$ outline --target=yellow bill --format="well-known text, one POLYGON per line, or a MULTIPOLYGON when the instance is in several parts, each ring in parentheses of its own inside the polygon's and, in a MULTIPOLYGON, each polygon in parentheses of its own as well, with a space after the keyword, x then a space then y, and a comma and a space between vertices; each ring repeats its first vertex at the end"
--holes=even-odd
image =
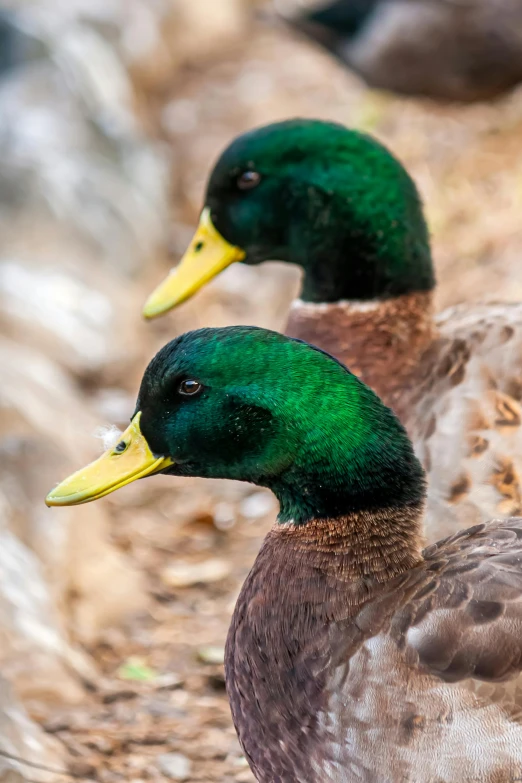
POLYGON ((47 506, 66 506, 82 504, 98 499, 140 478, 160 471, 174 463, 170 457, 154 456, 140 430, 141 412, 138 412, 116 446, 108 450, 98 459, 70 476, 49 493, 45 501, 47 506))
POLYGON ((232 263, 242 260, 246 254, 244 250, 227 242, 215 228, 212 222, 209 208, 205 208, 202 212, 199 225, 191 244, 178 265, 151 295, 144 306, 143 313, 145 318, 151 319, 163 314, 188 299, 202 287, 232 263))

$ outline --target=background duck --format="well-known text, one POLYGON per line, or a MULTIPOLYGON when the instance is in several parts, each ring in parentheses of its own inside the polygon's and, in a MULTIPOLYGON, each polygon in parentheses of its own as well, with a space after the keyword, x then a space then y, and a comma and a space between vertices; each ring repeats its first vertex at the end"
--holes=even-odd
POLYGON ((429 478, 427 529, 430 540, 494 516, 519 514, 522 506, 521 464, 522 456, 522 305, 460 305, 434 317, 433 296, 435 280, 427 230, 417 189, 403 166, 383 147, 370 137, 331 123, 309 120, 294 120, 266 126, 238 137, 222 154, 210 176, 200 227, 182 262, 148 300, 144 315, 154 317, 183 301, 234 260, 254 265, 273 258, 300 265, 304 271, 301 297, 292 304, 286 333, 320 346, 345 363, 397 413, 406 426, 429 478))
POLYGON ((290 26, 325 48, 372 86, 394 92, 443 100, 467 102, 490 99, 516 86, 522 80, 522 8, 518 0, 338 0, 282 17, 290 26))
POLYGON ((198 330, 175 339, 158 353, 145 372, 131 424, 117 446, 58 486, 47 498, 48 505, 71 505, 99 498, 140 477, 156 473, 238 479, 271 488, 281 509, 238 598, 227 642, 226 679, 235 724, 243 748, 258 781, 278 781, 409 781, 413 783, 515 780, 522 768, 522 732, 519 688, 522 653, 522 519, 481 524, 421 551, 421 531, 425 491, 423 471, 403 427, 390 409, 340 363, 318 349, 275 333, 251 327, 198 330))

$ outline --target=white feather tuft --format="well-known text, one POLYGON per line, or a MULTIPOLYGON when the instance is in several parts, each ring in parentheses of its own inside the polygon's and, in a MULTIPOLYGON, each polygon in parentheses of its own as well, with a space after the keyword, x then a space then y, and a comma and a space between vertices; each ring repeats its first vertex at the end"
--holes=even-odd
POLYGON ((122 431, 114 425, 103 425, 96 429, 94 436, 102 441, 104 451, 112 448, 121 440, 122 431))

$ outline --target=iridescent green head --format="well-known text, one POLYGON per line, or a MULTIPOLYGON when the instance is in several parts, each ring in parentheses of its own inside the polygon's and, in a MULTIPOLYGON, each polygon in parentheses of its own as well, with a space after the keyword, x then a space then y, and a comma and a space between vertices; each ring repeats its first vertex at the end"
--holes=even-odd
POLYGON ((252 327, 234 327, 193 331, 168 343, 149 364, 142 381, 133 422, 118 445, 88 468, 78 472, 50 494, 47 501, 52 505, 88 502, 146 474, 161 471, 169 474, 237 479, 271 488, 280 501, 280 521, 302 524, 313 518, 335 517, 354 511, 418 505, 424 494, 423 473, 404 430, 394 414, 382 404, 375 394, 338 362, 320 350, 277 333, 252 327), (110 477, 104 484, 103 471, 110 477))
POLYGON ((380 144, 370 137, 333 123, 314 120, 293 120, 265 126, 238 137, 221 155, 210 176, 200 227, 182 262, 150 298, 145 309, 145 316, 154 317, 180 303, 234 260, 255 265, 267 260, 280 260, 300 265, 304 271, 302 298, 312 302, 330 302, 344 299, 361 300, 395 297, 403 294, 430 290, 435 284, 427 230, 418 191, 402 165, 380 144))

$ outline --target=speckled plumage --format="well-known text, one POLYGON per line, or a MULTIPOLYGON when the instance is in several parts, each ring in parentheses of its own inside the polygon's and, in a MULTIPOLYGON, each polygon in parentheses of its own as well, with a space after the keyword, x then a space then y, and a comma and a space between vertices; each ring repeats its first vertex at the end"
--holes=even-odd
POLYGON ((426 526, 428 540, 435 540, 454 531, 497 516, 516 515, 522 513, 522 415, 520 405, 522 398, 522 304, 461 305, 434 316, 430 292, 381 301, 314 305, 296 301, 290 312, 286 333, 318 345, 344 362, 396 412, 406 426, 429 480, 426 526))
POLYGON ((338 536, 333 538, 328 552, 319 546, 316 530, 304 541, 300 528, 275 528, 268 536, 239 597, 228 638, 226 661, 227 685, 237 731, 256 778, 262 783, 468 783, 506 783, 522 778, 522 519, 511 519, 478 526, 425 549, 423 561, 383 583, 370 574, 358 577, 351 575, 353 552, 338 536))
POLYGON ((373 86, 395 92, 463 102, 489 99, 511 89, 522 80, 522 6, 517 0, 335 0, 333 3, 322 4, 285 19, 295 28, 326 48, 373 86))

